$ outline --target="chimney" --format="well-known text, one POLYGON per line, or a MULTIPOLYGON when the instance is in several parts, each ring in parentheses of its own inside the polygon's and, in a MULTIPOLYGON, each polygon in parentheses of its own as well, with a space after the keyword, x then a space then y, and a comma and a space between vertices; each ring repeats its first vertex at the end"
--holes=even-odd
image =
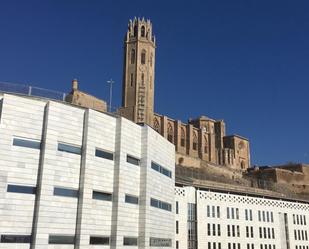
POLYGON ((72 89, 73 91, 78 90, 78 83, 77 79, 73 79, 72 82, 72 89))

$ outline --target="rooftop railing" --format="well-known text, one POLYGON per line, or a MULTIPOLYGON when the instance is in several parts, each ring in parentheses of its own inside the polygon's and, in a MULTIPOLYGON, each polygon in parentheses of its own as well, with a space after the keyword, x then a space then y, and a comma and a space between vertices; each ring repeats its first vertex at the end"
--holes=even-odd
POLYGON ((21 84, 12 83, 6 82, 0 82, 0 92, 7 93, 11 93, 28 96, 39 97, 56 100, 63 101, 65 100, 66 94, 62 92, 47 89, 21 84))

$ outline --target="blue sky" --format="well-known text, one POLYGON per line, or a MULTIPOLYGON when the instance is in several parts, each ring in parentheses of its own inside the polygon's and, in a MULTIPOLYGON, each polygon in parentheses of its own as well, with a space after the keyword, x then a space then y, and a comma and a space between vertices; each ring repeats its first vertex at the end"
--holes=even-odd
POLYGON ((128 20, 136 16, 144 16, 151 19, 157 40, 155 91, 155 111, 186 122, 188 118, 204 115, 217 119, 225 119, 228 134, 239 134, 249 138, 251 145, 252 164, 265 165, 279 164, 291 161, 309 163, 309 111, 309 2, 304 0, 292 1, 263 0, 173 1, 135 1, 71 0, 29 1, 1 0, 0 8, 0 81, 16 82, 66 92, 70 91, 72 78, 78 78, 81 89, 106 100, 108 99, 108 88, 106 81, 112 77, 115 81, 113 106, 121 106, 122 65, 123 59, 123 40, 128 20))

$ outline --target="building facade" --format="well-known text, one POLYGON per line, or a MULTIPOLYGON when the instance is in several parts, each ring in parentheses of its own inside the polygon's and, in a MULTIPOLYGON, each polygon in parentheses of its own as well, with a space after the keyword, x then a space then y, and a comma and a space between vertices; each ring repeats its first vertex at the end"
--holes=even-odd
POLYGON ((176 249, 309 249, 309 206, 308 201, 306 202, 270 197, 266 195, 247 194, 239 188, 237 193, 225 192, 207 188, 187 186, 175 186, 175 193, 176 202, 175 213, 175 224, 176 228, 175 245, 176 249))
POLYGON ((145 248, 165 246, 172 247, 174 239, 174 215, 172 211, 174 204, 174 165, 175 151, 174 146, 148 126, 139 126, 124 118, 60 102, 38 98, 23 97, 5 94, 0 96, 0 237, 0 248, 36 249, 117 248, 145 248))
POLYGON ((231 168, 243 171, 250 167, 250 151, 248 139, 237 135, 226 136, 225 125, 224 120, 214 120, 204 116, 190 121, 186 124, 178 120, 175 120, 166 116, 154 113, 155 68, 155 54, 156 44, 150 20, 137 18, 129 21, 128 28, 125 38, 124 45, 124 57, 122 106, 119 110, 120 115, 136 123, 144 123, 150 126, 176 146, 177 159, 188 165, 195 166, 194 159, 221 165, 225 165, 231 168))

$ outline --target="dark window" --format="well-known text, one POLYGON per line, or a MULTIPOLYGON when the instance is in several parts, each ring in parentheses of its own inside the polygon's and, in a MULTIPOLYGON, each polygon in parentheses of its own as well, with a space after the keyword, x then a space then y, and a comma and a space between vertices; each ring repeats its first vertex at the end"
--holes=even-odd
POLYGON ((130 79, 130 85, 133 86, 133 74, 131 72, 130 79))
POLYGON ((158 200, 157 200, 153 198, 151 198, 150 203, 151 206, 162 209, 167 211, 171 211, 172 209, 172 208, 171 204, 158 200))
POLYGON ((110 241, 110 238, 109 237, 105 237, 91 236, 90 239, 90 244, 95 245, 109 245, 110 241))
POLYGON ((78 190, 63 188, 55 187, 54 190, 54 195, 58 196, 71 197, 77 198, 78 196, 78 190))
POLYGON ((156 171, 160 172, 160 165, 157 164, 153 162, 151 164, 151 168, 155 170, 156 171))
POLYGON ((176 203, 176 214, 179 214, 179 204, 177 200, 176 203))
POLYGON ((30 140, 18 138, 14 138, 13 141, 13 145, 16 146, 31 148, 36 149, 40 149, 41 145, 41 142, 39 141, 30 140))
POLYGON ((136 246, 137 244, 137 238, 133 237, 124 237, 123 241, 123 245, 132 246, 136 246))
POLYGON ((143 25, 141 28, 141 36, 144 37, 145 37, 145 27, 143 25))
POLYGON ((127 162, 131 164, 133 164, 139 166, 140 164, 140 159, 138 159, 132 156, 128 155, 127 156, 127 162))
POLYGON ((36 187, 27 186, 15 185, 8 185, 7 190, 7 192, 19 193, 30 194, 36 194, 36 187))
POLYGON ((1 243, 31 243, 31 235, 1 235, 1 243))
POLYGON ((141 82, 143 86, 145 82, 145 77, 143 72, 141 75, 141 82))
POLYGON ((68 152, 69 153, 76 154, 80 155, 81 153, 81 148, 77 146, 70 145, 61 143, 58 143, 58 151, 68 152))
POLYGON ((171 247, 172 245, 172 241, 171 239, 161 238, 150 237, 149 243, 150 247, 171 247))
POLYGON ((179 232, 179 221, 176 221, 176 234, 180 233, 179 232))
POLYGON ((144 49, 141 54, 141 64, 145 64, 146 62, 146 52, 144 49))
POLYGON ((125 198, 125 202, 128 203, 134 204, 138 204, 138 197, 130 195, 127 195, 126 193, 125 198))
POLYGON ((107 193, 103 192, 93 191, 93 199, 108 201, 112 201, 112 195, 111 193, 107 193))
POLYGON ((156 171, 160 172, 162 174, 171 178, 172 176, 172 172, 160 165, 154 162, 151 163, 151 168, 155 170, 156 171))
POLYGON ((135 51, 133 48, 131 51, 131 64, 134 64, 135 62, 135 51))
POLYGON ((52 244, 75 244, 75 236, 59 235, 49 235, 49 242, 47 243, 52 244))
POLYGON ((109 160, 113 160, 114 156, 113 153, 97 149, 96 148, 95 155, 97 157, 99 157, 104 158, 109 160))

